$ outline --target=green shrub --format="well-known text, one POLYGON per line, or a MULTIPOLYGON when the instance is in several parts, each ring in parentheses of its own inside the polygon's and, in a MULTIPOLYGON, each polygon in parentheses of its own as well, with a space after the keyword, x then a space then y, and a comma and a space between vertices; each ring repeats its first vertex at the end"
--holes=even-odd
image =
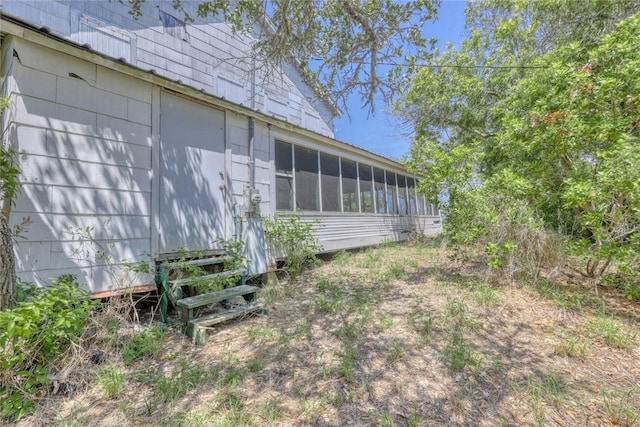
POLYGON ((317 261, 316 254, 320 252, 322 248, 318 243, 312 232, 313 224, 304 222, 299 214, 281 215, 275 214, 273 218, 264 217, 265 235, 274 255, 285 257, 285 268, 288 272, 292 281, 296 278, 297 274, 302 271, 305 267, 316 265, 317 261))
POLYGON ((77 341, 84 329, 85 320, 97 306, 96 302, 87 299, 88 294, 77 282, 74 276, 66 275, 58 277, 51 287, 32 289, 24 295, 26 299, 10 310, 0 311, 0 417, 19 419, 34 409, 34 397, 48 383, 47 375, 49 366, 54 366, 70 346, 77 341))

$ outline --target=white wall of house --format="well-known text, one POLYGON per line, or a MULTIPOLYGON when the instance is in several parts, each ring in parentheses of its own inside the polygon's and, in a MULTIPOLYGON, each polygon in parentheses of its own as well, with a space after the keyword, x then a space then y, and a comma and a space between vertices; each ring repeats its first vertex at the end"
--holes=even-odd
MULTIPOLYGON (((146 0, 142 5, 142 15, 136 20, 129 13, 130 7, 117 1, 97 0, 0 0, 3 13, 12 14, 39 26, 46 26, 52 33, 80 44, 88 44, 93 50, 147 70, 154 70, 157 74, 249 108, 323 135, 332 137, 334 110, 326 100, 319 99, 310 87, 304 83, 296 67, 290 65, 275 71, 255 64, 251 47, 252 36, 247 34, 233 34, 230 26, 223 21, 223 15, 201 19, 197 15, 198 1, 182 1, 184 11, 194 18, 194 22, 184 25, 184 13, 174 9, 172 0, 146 0)), ((254 35, 260 36, 257 28, 254 35)))
POLYGON ((351 215, 339 214, 309 214, 304 216, 305 222, 312 224, 315 236, 325 252, 332 252, 345 249, 351 249, 380 244, 386 242, 406 241, 410 233, 419 232, 426 236, 435 235, 441 231, 439 218, 423 216, 422 217, 369 214, 355 214, 351 215))
POLYGON ((17 55, 3 58, 12 62, 7 87, 12 97, 7 136, 19 152, 22 189, 10 216, 12 226, 20 225, 27 217, 30 222, 16 242, 17 272, 23 280, 44 283, 62 274, 76 274, 79 280, 92 285, 115 280, 103 265, 113 262, 118 265, 124 260, 135 260, 151 250, 151 181, 152 177, 151 100, 151 85, 119 74, 106 68, 15 38, 12 46, 17 55), (109 259, 101 258, 101 251, 109 252, 109 259))
MULTIPOLYGON (((416 232, 429 236, 441 232, 441 219, 439 213, 420 195, 415 195, 415 200, 423 206, 415 215, 389 213, 385 208, 376 206, 375 210, 367 212, 360 200, 354 212, 348 212, 344 206, 342 212, 332 212, 324 208, 313 210, 298 210, 304 222, 311 224, 314 236, 325 252, 362 247, 390 241, 405 241, 411 232, 416 232)), ((409 177, 405 169, 398 163, 344 144, 328 144, 313 140, 294 132, 273 128, 270 133, 272 153, 271 158, 276 160, 275 141, 281 141, 296 148, 308 149, 333 156, 339 159, 391 173, 409 177)), ((298 195, 293 196, 294 201, 290 209, 278 210, 277 202, 277 185, 271 185, 269 212, 277 212, 282 215, 292 214, 297 204, 298 195)), ((312 190, 299 187, 293 171, 295 192, 304 192, 303 197, 308 196, 307 192, 317 192, 320 199, 324 191, 338 191, 342 197, 340 182, 328 189, 323 188, 322 179, 318 179, 320 185, 312 190)), ((274 161, 272 162, 272 183, 277 173, 274 161)), ((394 199, 397 208, 399 202, 396 188, 394 199)), ((366 182, 359 180, 359 186, 365 186, 366 182)), ((389 192, 383 198, 391 197, 389 192)))
MULTIPOLYGON (((29 220, 16 245, 17 271, 21 279, 43 285, 62 274, 74 274, 93 291, 152 282, 152 276, 131 273, 124 262, 149 261, 160 253, 213 248, 216 238, 240 238, 246 241, 252 275, 267 269, 260 215, 271 215, 278 210, 276 188, 276 140, 399 174, 407 174, 401 164, 331 139, 327 105, 307 102, 309 88, 295 78, 295 68, 284 70, 288 80, 260 88, 255 110, 240 102, 230 102, 194 88, 191 82, 178 83, 104 57, 10 23, 5 25, 2 49, 3 92, 12 96, 11 108, 3 114, 3 142, 14 144, 20 155, 22 191, 9 215, 13 228, 29 220), (253 170, 253 188, 262 198, 254 215, 247 215, 247 190, 251 187, 253 170), (250 115, 254 120, 254 132, 251 140, 250 115), (271 98, 282 101, 271 105, 271 98)), ((304 220, 317 224, 313 232, 326 251, 359 247, 404 238, 414 228, 430 235, 440 231, 439 215, 425 208, 420 215, 396 215, 388 213, 301 211, 304 220)), ((99 15, 116 7, 117 2, 24 1, 2 2, 16 13, 50 8, 49 17, 39 16, 59 32, 65 31, 64 16, 78 8, 99 15)), ((149 30, 134 29, 136 36, 125 40, 139 42, 149 30)), ((156 44, 166 43, 167 34, 158 32, 156 44)), ((106 47, 126 50, 122 43, 106 47)), ((67 28, 71 35, 73 18, 67 28)))

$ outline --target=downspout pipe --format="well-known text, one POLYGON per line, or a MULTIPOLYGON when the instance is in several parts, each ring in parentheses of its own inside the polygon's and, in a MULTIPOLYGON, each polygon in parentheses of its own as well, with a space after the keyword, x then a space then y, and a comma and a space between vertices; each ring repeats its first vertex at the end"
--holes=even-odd
MULTIPOLYGON (((250 175, 249 179, 251 192, 255 189, 255 155, 254 151, 255 129, 254 117, 250 116, 248 119, 249 137, 249 161, 250 175)), ((251 73, 251 107, 254 111, 256 107, 256 65, 255 54, 253 57, 251 73)))
POLYGON ((251 192, 255 189, 255 151, 254 153, 255 128, 254 117, 248 117, 249 141, 249 180, 251 192))

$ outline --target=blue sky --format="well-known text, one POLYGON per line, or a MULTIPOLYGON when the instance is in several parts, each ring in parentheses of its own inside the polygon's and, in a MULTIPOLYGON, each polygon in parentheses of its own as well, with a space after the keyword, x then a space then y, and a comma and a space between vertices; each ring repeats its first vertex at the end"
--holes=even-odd
MULTIPOLYGON (((377 103, 375 115, 368 117, 368 109, 362 109, 362 101, 357 94, 348 99, 349 115, 345 113, 335 121, 335 138, 392 159, 398 160, 408 153, 410 146, 410 127, 402 127, 399 121, 384 111, 388 109, 381 101, 377 103)), ((438 12, 438 19, 434 22, 429 22, 425 25, 424 32, 426 37, 435 37, 438 41, 438 46, 442 51, 449 41, 459 47, 464 31, 464 9, 466 4, 465 0, 443 0, 438 12)))

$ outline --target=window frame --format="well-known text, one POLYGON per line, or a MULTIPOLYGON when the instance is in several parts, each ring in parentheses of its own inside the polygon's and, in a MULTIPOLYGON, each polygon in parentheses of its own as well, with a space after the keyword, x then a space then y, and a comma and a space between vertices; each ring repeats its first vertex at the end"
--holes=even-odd
POLYGON ((298 145, 293 145, 294 194, 294 205, 296 210, 315 212, 321 212, 321 193, 319 154, 319 150, 298 145), (310 195, 311 187, 302 189, 302 192, 298 187, 308 179, 313 180, 314 188, 313 194, 310 195), (307 170, 307 166, 311 166, 311 170, 307 170), (311 196, 315 196, 315 200, 312 200, 311 196))
MULTIPOLYGON (((426 197, 417 192, 419 178, 364 161, 363 162, 342 156, 334 150, 323 150, 311 144, 305 145, 274 138, 274 160, 275 180, 274 187, 276 211, 290 212, 298 210, 309 212, 336 214, 357 214, 372 215, 383 214, 401 216, 439 216, 436 208, 427 202, 426 197), (301 173, 311 177, 302 181, 315 185, 316 202, 309 204, 301 204, 298 198, 300 191, 301 173), (284 194, 282 182, 288 183, 288 202, 283 200, 278 194, 284 194), (297 167, 302 160, 305 164, 302 170, 297 167), (350 188, 354 191, 345 195, 345 188, 350 188), (406 211, 402 209, 401 202, 405 205, 406 211)), ((307 189, 301 189, 304 194, 312 196, 307 189)))
POLYGON ((358 177, 358 162, 354 160, 348 159, 340 156, 341 189, 342 211, 344 213, 361 213, 360 207, 358 177), (351 206, 355 200, 355 210, 345 210, 345 195, 349 195, 353 194, 354 197, 349 196, 350 199, 355 199, 351 201, 351 206), (354 193, 349 193, 345 193, 345 180, 348 180, 350 184, 352 180, 355 185, 354 193), (355 176, 352 176, 345 178, 345 164, 349 166, 353 165, 353 170, 355 176))
POLYGON ((360 208, 360 212, 366 214, 375 214, 376 212, 374 189, 373 171, 373 167, 369 164, 363 163, 358 162, 358 174, 359 190, 360 208), (369 197, 370 210, 365 210, 365 195, 368 191, 369 197), (366 172, 365 168, 368 168, 369 180, 363 180, 361 172, 366 172))
POLYGON ((296 192, 295 177, 295 167, 294 144, 279 140, 275 140, 274 149, 274 165, 276 182, 276 186, 275 190, 276 194, 276 211, 294 211, 295 209, 296 192), (289 200, 290 209, 281 208, 279 207, 278 190, 278 178, 286 178, 291 186, 291 190, 289 200), (289 146, 291 161, 291 170, 278 169, 278 144, 287 145, 289 146))
MULTIPOLYGON (((340 157, 323 151, 319 151, 320 165, 320 186, 321 212, 342 213, 342 189, 341 172, 340 165, 341 167, 340 157), (335 202, 337 202, 337 210, 327 210, 325 203, 325 197, 323 181, 329 177, 335 178, 337 182, 335 197, 335 202), (335 159, 337 167, 337 175, 331 175, 328 173, 323 173, 323 159, 335 159)), ((331 195, 326 196, 328 202, 331 195)))

